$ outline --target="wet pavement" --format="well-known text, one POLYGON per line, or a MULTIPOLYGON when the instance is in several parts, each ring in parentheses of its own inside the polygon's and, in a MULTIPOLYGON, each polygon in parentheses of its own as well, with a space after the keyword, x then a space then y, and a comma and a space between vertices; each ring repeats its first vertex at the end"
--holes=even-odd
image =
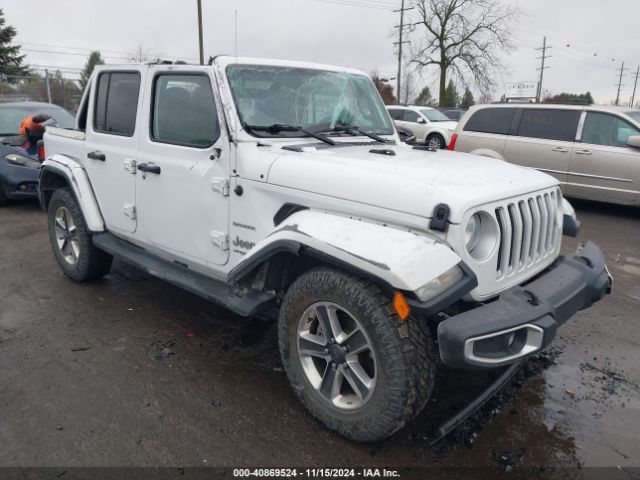
POLYGON ((628 468, 640 465, 640 233, 640 210, 585 202, 574 202, 583 226, 579 239, 565 239, 564 251, 574 250, 580 241, 593 240, 602 247, 615 280, 614 294, 564 325, 551 349, 529 361, 499 395, 449 437, 435 446, 430 445, 434 429, 487 385, 498 374, 471 374, 442 369, 432 400, 417 421, 388 440, 374 444, 355 444, 325 430, 305 412, 291 391, 280 365, 274 325, 269 320, 239 317, 119 262, 103 281, 79 286, 64 277, 55 263, 48 241, 45 214, 31 203, 0 207, 0 466, 290 466, 469 467, 475 476, 493 477, 497 472, 525 478, 581 476, 592 467, 613 467, 613 471, 637 475, 628 468))

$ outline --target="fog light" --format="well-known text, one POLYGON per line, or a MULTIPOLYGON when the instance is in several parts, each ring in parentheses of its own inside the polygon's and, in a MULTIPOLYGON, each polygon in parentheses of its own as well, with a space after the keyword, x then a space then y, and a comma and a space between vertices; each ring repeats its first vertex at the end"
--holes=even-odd
POLYGON ((536 325, 527 324, 518 327, 478 337, 471 338, 465 341, 464 352, 465 357, 469 362, 488 365, 497 365, 507 363, 530 354, 540 349, 543 343, 544 335, 544 331, 536 325))

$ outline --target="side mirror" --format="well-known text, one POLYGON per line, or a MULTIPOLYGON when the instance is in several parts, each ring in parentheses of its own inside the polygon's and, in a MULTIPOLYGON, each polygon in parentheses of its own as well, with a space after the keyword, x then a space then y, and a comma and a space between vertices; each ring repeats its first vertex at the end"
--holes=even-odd
POLYGON ((422 124, 426 124, 427 122, 423 117, 419 117, 417 121, 417 123, 422 124))
POLYGON ((634 135, 629 137, 628 136, 627 143, 628 146, 633 148, 640 149, 640 135, 634 135))

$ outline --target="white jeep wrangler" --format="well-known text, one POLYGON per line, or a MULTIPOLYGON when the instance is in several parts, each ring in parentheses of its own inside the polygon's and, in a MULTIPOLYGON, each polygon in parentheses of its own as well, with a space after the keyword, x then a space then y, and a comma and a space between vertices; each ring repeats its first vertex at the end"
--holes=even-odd
POLYGON ((507 366, 549 345, 561 323, 609 293, 611 282, 601 249, 590 243, 574 255, 559 257, 562 231, 575 233, 578 224, 555 179, 538 172, 487 158, 402 144, 371 80, 360 71, 315 64, 218 56, 207 67, 173 63, 98 67, 83 97, 75 130, 48 128, 45 138, 47 158, 40 172, 39 199, 48 213, 49 234, 55 257, 66 276, 81 283, 108 274, 114 256, 247 317, 279 307, 279 344, 283 365, 295 393, 311 413, 329 427, 354 440, 371 441, 387 437, 420 413, 430 397, 437 362, 463 369, 507 366))

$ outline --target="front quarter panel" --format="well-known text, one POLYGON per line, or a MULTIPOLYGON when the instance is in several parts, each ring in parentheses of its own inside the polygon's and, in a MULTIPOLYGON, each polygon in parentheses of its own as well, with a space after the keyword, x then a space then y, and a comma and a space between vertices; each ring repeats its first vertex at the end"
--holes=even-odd
POLYGON ((287 243, 310 248, 376 278, 398 290, 415 291, 459 263, 460 259, 450 248, 430 237, 380 224, 367 222, 320 211, 305 210, 292 215, 276 228, 262 241, 257 244, 251 251, 229 274, 230 279, 238 277, 240 273, 256 265, 256 261, 269 256, 264 254, 279 244, 287 243))

